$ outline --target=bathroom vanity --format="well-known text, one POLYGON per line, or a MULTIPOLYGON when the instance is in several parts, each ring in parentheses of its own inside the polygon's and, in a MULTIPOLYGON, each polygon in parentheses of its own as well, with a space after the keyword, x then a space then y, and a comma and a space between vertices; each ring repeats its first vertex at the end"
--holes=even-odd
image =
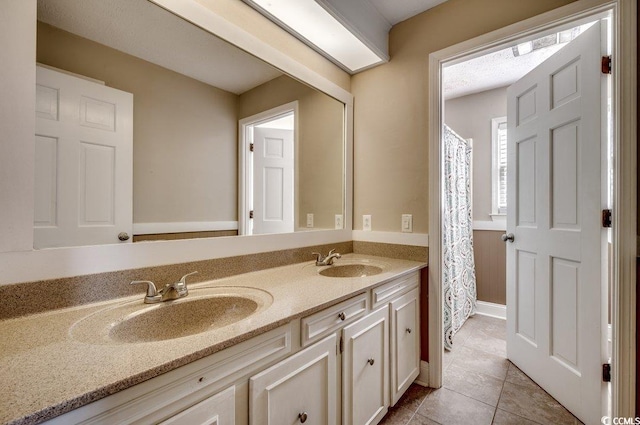
POLYGON ((318 267, 311 261, 190 285, 187 298, 153 305, 143 304, 143 295, 0 321, 0 333, 6 335, 0 355, 3 365, 0 374, 7 396, 0 400, 0 423, 37 423, 48 420, 52 424, 85 423, 159 423, 278 424, 286 423, 339 424, 377 423, 419 374, 419 270, 425 263, 353 254, 348 254, 331 266, 318 267), (204 327, 206 311, 218 318, 204 327), (178 308, 182 314, 170 316, 178 308), (358 270, 369 270, 360 276, 358 270))

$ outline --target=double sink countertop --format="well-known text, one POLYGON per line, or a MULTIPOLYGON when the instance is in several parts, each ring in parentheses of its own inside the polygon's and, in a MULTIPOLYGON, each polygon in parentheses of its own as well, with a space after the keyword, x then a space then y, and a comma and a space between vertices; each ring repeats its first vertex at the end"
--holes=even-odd
POLYGON ((154 327, 170 327, 176 319, 164 321, 159 314, 151 321, 139 320, 139 326, 150 326, 150 341, 133 340, 139 329, 130 330, 114 340, 100 319, 110 320, 109 312, 143 308, 143 292, 139 295, 0 321, 0 379, 4 393, 0 400, 0 424, 34 424, 57 416, 229 347, 294 320, 316 312, 390 280, 425 267, 426 263, 356 254, 347 254, 335 262, 335 266, 347 264, 371 264, 383 268, 380 274, 363 277, 328 277, 320 275, 319 271, 333 266, 318 267, 312 262, 298 263, 189 285, 190 294, 178 302, 209 293, 237 294, 253 300, 257 306, 256 311, 241 320, 206 331, 194 330, 194 334, 170 339, 154 340, 154 327))

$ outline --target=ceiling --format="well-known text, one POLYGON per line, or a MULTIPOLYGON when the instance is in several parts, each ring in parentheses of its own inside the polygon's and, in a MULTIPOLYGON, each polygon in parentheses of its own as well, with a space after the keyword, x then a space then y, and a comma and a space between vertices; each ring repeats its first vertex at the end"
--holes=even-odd
POLYGON ((517 81, 580 34, 594 23, 588 23, 583 25, 556 33, 545 35, 522 44, 507 48, 463 62, 447 66, 443 70, 443 93, 445 99, 450 99, 510 85, 517 81), (526 47, 525 53, 520 54, 518 50, 526 47))
POLYGON ((145 0, 38 0, 38 20, 72 33, 129 54, 211 85, 236 94, 240 94, 283 74, 264 62, 246 53, 224 41, 145 0))
POLYGON ((409 18, 445 2, 447 0, 365 0, 375 7, 379 13, 383 16, 390 25, 394 25, 409 18))

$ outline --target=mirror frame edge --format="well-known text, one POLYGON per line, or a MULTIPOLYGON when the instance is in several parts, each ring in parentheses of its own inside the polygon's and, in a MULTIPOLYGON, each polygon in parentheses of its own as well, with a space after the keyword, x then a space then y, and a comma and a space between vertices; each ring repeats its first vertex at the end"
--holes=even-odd
MULTIPOLYGON (((343 229, 260 235, 165 241, 137 244, 133 243, 44 249, 40 250, 0 252, 0 268, 5 270, 1 285, 6 284, 66 277, 168 264, 203 260, 348 241, 352 240, 353 176, 353 97, 351 93, 267 43, 261 40, 194 0, 148 0, 153 3, 201 27, 216 36, 242 49, 297 79, 337 99, 345 105, 344 121, 344 170, 345 174, 343 196, 344 214, 343 229)), ((30 236, 24 235, 24 239, 30 238, 33 246, 33 229, 30 228, 30 236)), ((33 163, 27 165, 33 174, 33 163)), ((32 66, 35 74, 35 54, 32 66)), ((35 134, 35 123, 30 134, 35 134)), ((32 0, 34 6, 37 0, 32 0)))

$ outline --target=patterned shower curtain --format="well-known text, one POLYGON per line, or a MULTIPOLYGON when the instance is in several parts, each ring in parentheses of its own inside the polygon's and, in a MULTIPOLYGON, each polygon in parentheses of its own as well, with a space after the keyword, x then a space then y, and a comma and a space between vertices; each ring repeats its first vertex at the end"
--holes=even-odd
POLYGON ((454 335, 462 326, 468 317, 476 313, 476 282, 473 249, 471 195, 471 148, 466 141, 445 125, 443 133, 444 137, 444 157, 443 234, 443 282, 444 304, 444 347, 448 350, 452 349, 454 335))

